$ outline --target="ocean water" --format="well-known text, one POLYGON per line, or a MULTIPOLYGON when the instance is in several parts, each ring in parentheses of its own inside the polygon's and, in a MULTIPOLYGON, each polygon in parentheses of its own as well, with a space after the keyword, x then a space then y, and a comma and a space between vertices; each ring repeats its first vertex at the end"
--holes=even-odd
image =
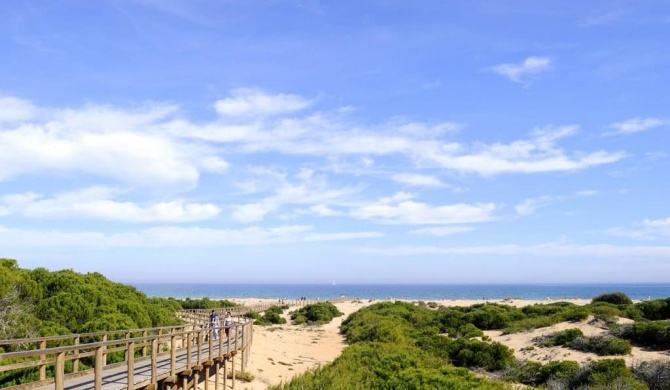
POLYGON ((623 292, 633 299, 662 298, 670 297, 670 284, 580 284, 552 285, 548 284, 526 285, 522 284, 496 285, 481 285, 477 284, 461 285, 357 285, 297 284, 169 284, 137 283, 133 285, 150 297, 196 298, 207 297, 219 299, 226 298, 250 298, 297 299, 304 297, 311 299, 331 299, 343 296, 354 298, 371 299, 410 299, 417 300, 460 299, 498 299, 511 298, 539 300, 549 298, 580 298, 589 299, 603 293, 616 291, 623 292))

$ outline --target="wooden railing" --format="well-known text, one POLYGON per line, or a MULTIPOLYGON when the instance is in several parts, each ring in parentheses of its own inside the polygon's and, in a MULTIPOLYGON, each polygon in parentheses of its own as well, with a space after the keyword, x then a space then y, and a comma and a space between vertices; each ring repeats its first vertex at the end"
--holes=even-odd
POLYGON ((38 373, 38 380, 10 387, 15 390, 38 388, 61 390, 66 389, 68 381, 89 375, 93 376, 92 386, 79 388, 101 389, 105 371, 126 366, 126 389, 157 388, 158 382, 176 383, 176 375, 195 375, 194 386, 198 383, 198 371, 211 364, 223 365, 224 374, 227 369, 225 358, 233 358, 232 370, 233 386, 235 374, 234 356, 241 355, 240 367, 244 371, 248 362, 250 349, 253 339, 253 321, 243 316, 250 311, 262 312, 275 305, 301 306, 317 302, 319 300, 279 300, 244 306, 213 309, 222 319, 229 310, 234 316, 233 326, 229 330, 230 338, 226 337, 226 329, 220 327, 216 341, 208 321, 212 309, 181 310, 177 315, 188 324, 176 326, 88 333, 23 339, 0 340, 0 345, 6 352, 0 354, 0 374, 35 368, 38 373), (136 378, 135 369, 138 363, 151 362, 150 377, 146 379, 136 378), (167 373, 159 373, 157 362, 169 360, 169 369, 167 373), (177 355, 185 356, 186 362, 177 364, 177 355), (48 376, 47 371, 52 371, 54 376, 48 376))
POLYGON ((202 367, 203 359, 211 362, 213 358, 222 361, 226 357, 242 352, 242 369, 245 368, 248 358, 248 350, 253 338, 253 321, 239 317, 229 329, 230 338, 228 339, 223 328, 219 329, 217 340, 214 340, 213 329, 195 324, 190 324, 178 326, 66 335, 37 338, 9 340, 0 340, 0 346, 12 352, 0 353, 0 373, 37 367, 39 374, 38 380, 29 384, 22 384, 12 388, 31 388, 47 385, 53 385, 52 389, 63 390, 68 379, 92 374, 94 378, 94 389, 101 389, 104 372, 107 368, 127 366, 127 389, 144 388, 161 380, 176 380, 177 371, 190 370, 194 367, 202 367), (134 376, 136 362, 151 360, 151 379, 136 383, 134 376), (165 359, 169 355, 169 373, 160 376, 157 371, 157 363, 161 358, 165 359), (177 353, 185 353, 187 361, 184 366, 178 367, 176 361, 177 353), (122 352, 123 360, 107 365, 109 355, 114 354, 119 359, 122 352), (82 370, 80 364, 84 359, 94 367, 82 370), (54 378, 47 378, 47 367, 53 367, 54 378), (72 361, 72 369, 66 372, 65 368, 68 361, 72 361))

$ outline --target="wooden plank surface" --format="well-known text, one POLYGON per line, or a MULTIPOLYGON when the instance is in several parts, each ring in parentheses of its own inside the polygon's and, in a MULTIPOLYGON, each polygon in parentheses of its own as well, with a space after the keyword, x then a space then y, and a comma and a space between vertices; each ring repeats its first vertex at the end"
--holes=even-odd
MULTIPOLYGON (((119 390, 127 388, 127 369, 126 364, 118 367, 110 367, 103 370, 102 387, 103 390, 119 390)), ((135 359, 134 381, 135 385, 146 383, 148 384, 151 378, 152 363, 150 359, 145 358, 135 359)), ((94 376, 92 372, 91 374, 66 380, 64 388, 68 390, 85 390, 94 389, 94 376)), ((159 355, 156 367, 157 369, 157 376, 159 380, 166 378, 170 373, 170 362, 171 358, 169 352, 159 355)), ((180 349, 177 354, 176 359, 176 369, 177 375, 187 369, 187 354, 185 349, 180 349)), ((207 346, 200 351, 202 360, 209 360, 209 347, 207 346)), ((33 388, 36 390, 54 390, 54 384, 49 384, 44 386, 33 388)), ((191 354, 192 363, 197 361, 197 350, 193 350, 191 354)), ((218 342, 213 348, 213 357, 218 356, 218 342)), ((222 351, 227 351, 227 342, 224 341, 222 351)), ((233 351, 235 343, 233 339, 230 348, 233 351)))

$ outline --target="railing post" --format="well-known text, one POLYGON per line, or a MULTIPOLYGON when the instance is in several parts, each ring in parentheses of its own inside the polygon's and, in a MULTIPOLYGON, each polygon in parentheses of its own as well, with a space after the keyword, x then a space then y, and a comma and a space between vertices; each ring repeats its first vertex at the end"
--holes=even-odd
POLYGON ((236 386, 236 381, 235 360, 235 355, 233 355, 231 360, 232 374, 232 389, 234 390, 236 386))
POLYGON ((157 352, 159 344, 158 342, 158 338, 156 338, 151 340, 151 383, 155 385, 157 384, 157 352))
MULTIPOLYGON (((147 355, 147 340, 145 340, 143 341, 142 352, 142 357, 146 357, 147 355)), ((144 330, 143 333, 143 337, 145 337, 146 338, 148 334, 147 330, 144 330)))
POLYGON ((215 384, 214 388, 215 390, 219 390, 220 388, 220 380, 219 376, 221 364, 220 360, 217 360, 215 364, 215 384))
POLYGON ((212 359, 213 351, 213 338, 215 335, 216 330, 212 327, 209 328, 208 347, 208 361, 212 359))
POLYGON ((56 356, 56 360, 54 376, 55 378, 55 390, 64 390, 65 361, 65 352, 59 352, 56 356))
POLYGON ((129 342, 127 346, 127 389, 130 390, 134 389, 134 360, 135 342, 129 342))
POLYGON ((245 371, 245 365, 246 361, 245 354, 246 349, 245 346, 245 334, 246 328, 245 330, 245 325, 242 325, 241 344, 242 351, 241 358, 241 371, 245 371))
POLYGON ((173 378, 176 377, 176 336, 174 332, 174 329, 171 330, 170 347, 170 374, 173 378))
MULTIPOLYGON (((102 351, 103 355, 102 362, 103 366, 106 366, 107 362, 106 345, 104 345, 102 351)), ((102 341, 104 342, 108 341, 108 335, 106 334, 105 333, 102 337, 102 341)), ((97 361, 96 362, 97 364, 97 361)))
POLYGON ((94 390, 101 390, 102 386, 102 373, 104 364, 103 359, 105 359, 104 351, 105 345, 100 346, 96 347, 95 359, 94 378, 94 390))
MULTIPOLYGON (((79 370, 79 348, 77 347, 74 352, 73 369, 73 373, 77 373, 79 370)), ((77 346, 80 344, 80 336, 76 336, 74 340, 74 345, 77 346)))
POLYGON ((202 348, 202 339, 203 335, 202 334, 202 330, 199 330, 197 334, 197 360, 196 364, 200 366, 202 362, 201 358, 202 348))
POLYGON ((192 352, 191 354, 192 348, 192 333, 188 331, 187 336, 186 346, 187 352, 187 369, 190 370, 192 366, 192 352))
MULTIPOLYGON (((46 378, 46 365, 44 362, 46 359, 46 354, 41 354, 40 353, 39 358, 41 362, 39 368, 39 379, 41 380, 45 380, 46 378)), ((46 349, 46 340, 41 340, 40 343, 39 347, 41 350, 46 349)))

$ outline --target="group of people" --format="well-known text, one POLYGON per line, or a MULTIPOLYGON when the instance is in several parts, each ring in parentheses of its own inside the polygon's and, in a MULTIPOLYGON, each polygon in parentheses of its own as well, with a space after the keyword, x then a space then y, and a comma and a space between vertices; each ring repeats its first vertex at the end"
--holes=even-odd
MULTIPOLYGON (((213 340, 218 340, 218 331, 221 325, 220 319, 218 314, 213 309, 210 314, 209 323, 210 326, 213 330, 213 340)), ((231 337, 230 336, 230 328, 232 325, 232 315, 230 311, 227 311, 225 315, 223 324, 225 333, 227 338, 231 337)))

